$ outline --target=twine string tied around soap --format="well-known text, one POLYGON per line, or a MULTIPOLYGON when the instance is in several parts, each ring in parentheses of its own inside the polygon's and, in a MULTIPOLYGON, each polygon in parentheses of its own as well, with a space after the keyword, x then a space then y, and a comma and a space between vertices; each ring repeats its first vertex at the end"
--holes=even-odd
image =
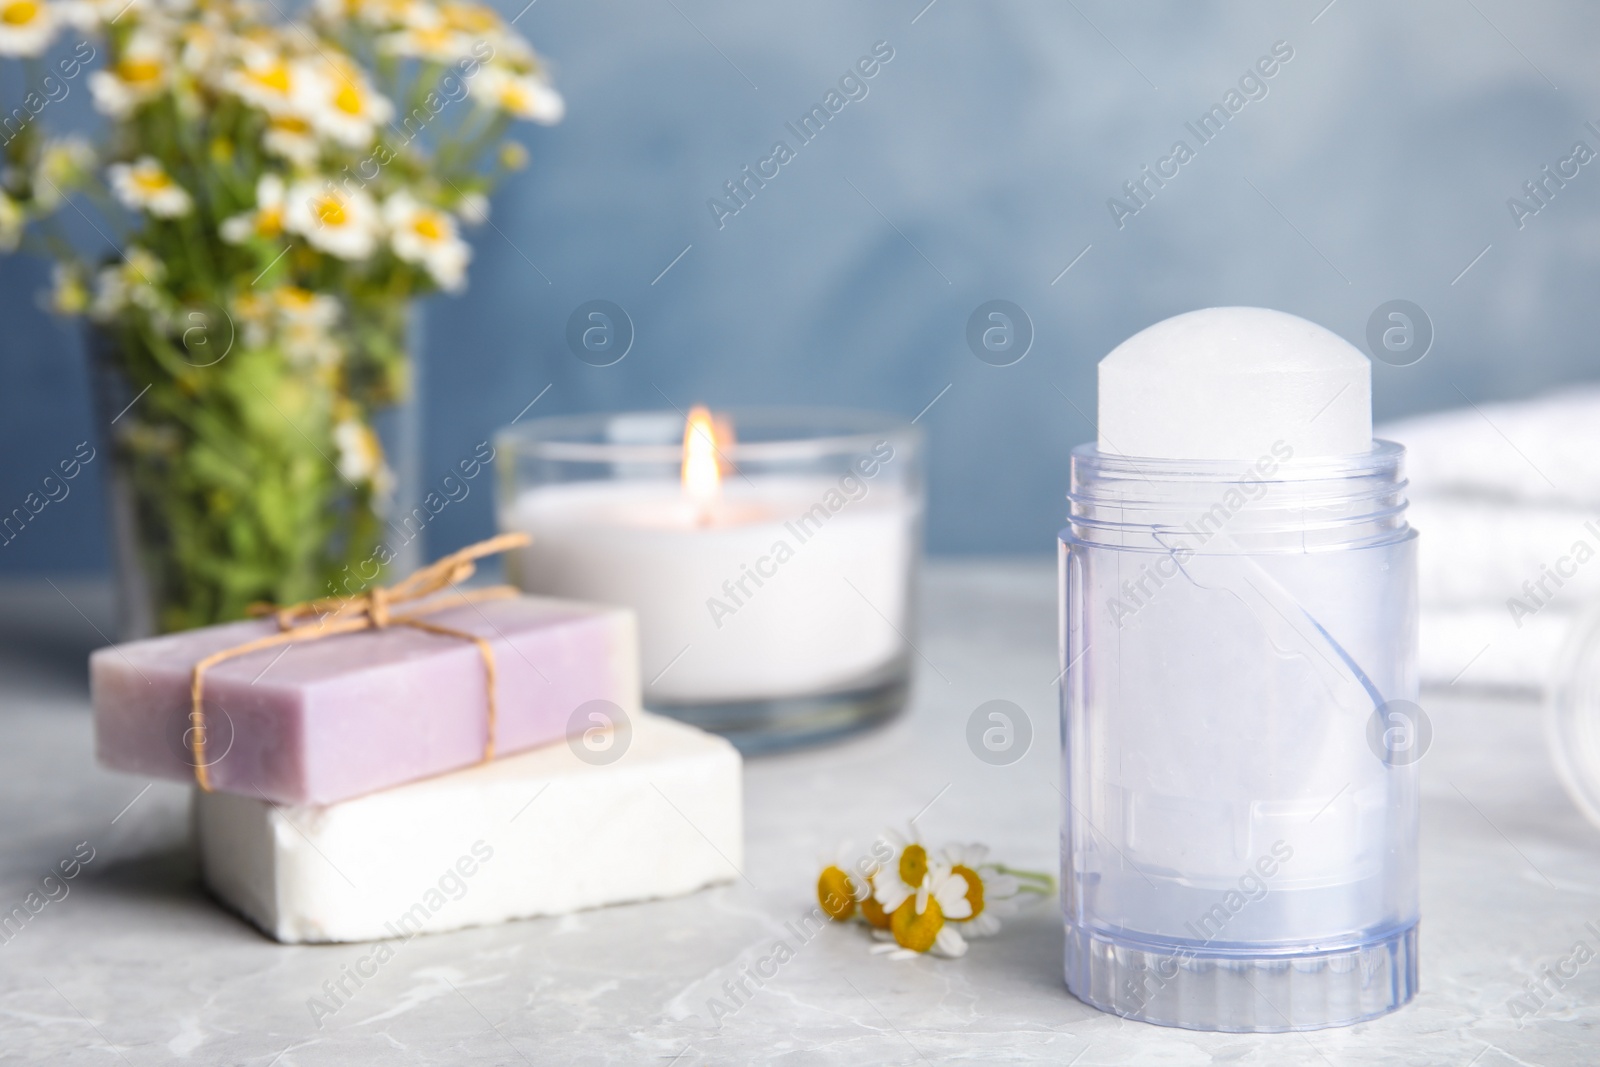
POLYGON ((487 689, 487 728, 482 763, 494 759, 497 723, 497 671, 495 655, 488 640, 476 634, 427 621, 423 616, 460 605, 517 596, 517 589, 506 584, 466 591, 455 588, 475 574, 476 560, 530 544, 531 538, 526 533, 505 533, 465 547, 417 571, 389 587, 376 586, 357 596, 321 598, 284 607, 257 604, 249 610, 253 616, 273 616, 278 632, 211 653, 196 663, 191 672, 191 706, 188 735, 197 785, 208 793, 212 787, 205 755, 206 737, 203 691, 205 674, 211 667, 237 657, 278 646, 403 625, 442 636, 469 641, 475 645, 484 665, 487 689), (427 600, 447 589, 455 589, 454 597, 427 600))

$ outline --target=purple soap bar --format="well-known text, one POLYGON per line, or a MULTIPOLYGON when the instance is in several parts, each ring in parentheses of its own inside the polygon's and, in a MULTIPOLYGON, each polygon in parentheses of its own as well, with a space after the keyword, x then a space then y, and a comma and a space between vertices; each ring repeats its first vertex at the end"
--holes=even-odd
MULTIPOLYGON (((403 626, 392 626, 257 651, 216 664, 205 671, 205 757, 212 788, 287 804, 325 804, 478 763, 483 758, 488 718, 486 671, 476 643, 403 626)), ((564 739, 578 707, 595 700, 610 701, 631 715, 639 711, 641 695, 635 618, 630 610, 520 595, 428 613, 424 621, 483 637, 493 649, 498 677, 497 756, 564 739)), ((222 625, 104 648, 90 655, 98 759, 110 769, 193 781, 195 761, 190 749, 190 676, 194 664, 209 654, 277 631, 274 622, 263 620, 222 625)), ((578 730, 594 725, 586 715, 578 717, 578 730)))

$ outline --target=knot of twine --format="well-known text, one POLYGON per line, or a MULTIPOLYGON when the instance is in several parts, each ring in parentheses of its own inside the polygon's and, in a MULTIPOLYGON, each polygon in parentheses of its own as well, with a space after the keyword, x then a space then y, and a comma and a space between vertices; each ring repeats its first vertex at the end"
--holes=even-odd
POLYGON ((476 560, 530 544, 531 538, 525 533, 506 533, 468 546, 418 570, 390 587, 377 586, 357 596, 322 598, 280 608, 260 604, 249 609, 252 616, 273 616, 279 631, 211 654, 197 662, 191 671, 191 707, 188 736, 197 785, 206 792, 212 789, 205 753, 206 741, 203 687, 206 670, 224 661, 268 648, 400 625, 475 643, 484 664, 487 689, 487 730, 482 762, 494 759, 497 718, 497 671, 494 653, 488 641, 477 635, 426 621, 422 616, 455 606, 518 595, 517 589, 504 585, 463 592, 456 588, 456 596, 420 604, 416 603, 468 580, 476 572, 476 560), (411 603, 417 606, 397 614, 394 609, 411 603))

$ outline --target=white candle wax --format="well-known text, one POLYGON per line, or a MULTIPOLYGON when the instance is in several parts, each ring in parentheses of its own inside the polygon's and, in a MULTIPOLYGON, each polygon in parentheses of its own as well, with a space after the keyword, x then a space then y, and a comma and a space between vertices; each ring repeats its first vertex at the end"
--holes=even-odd
POLYGON ((723 496, 706 513, 687 500, 677 482, 601 481, 549 484, 523 492, 503 515, 503 527, 530 532, 534 542, 510 561, 516 582, 525 590, 632 607, 638 613, 646 702, 687 703, 768 699, 838 690, 866 681, 905 653, 908 577, 918 525, 917 505, 897 486, 869 481, 787 476, 732 476, 723 483, 723 496))

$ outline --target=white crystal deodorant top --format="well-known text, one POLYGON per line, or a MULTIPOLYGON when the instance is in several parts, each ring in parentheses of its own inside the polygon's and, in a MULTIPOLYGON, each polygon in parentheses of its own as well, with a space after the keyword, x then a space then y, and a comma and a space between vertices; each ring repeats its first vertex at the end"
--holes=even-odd
POLYGON ((1106 453, 1163 459, 1252 460, 1271 453, 1275 444, 1287 444, 1297 459, 1360 455, 1372 449, 1370 363, 1360 351, 1335 333, 1295 315, 1254 307, 1222 307, 1191 311, 1154 324, 1120 344, 1098 364, 1099 449, 1106 453))

